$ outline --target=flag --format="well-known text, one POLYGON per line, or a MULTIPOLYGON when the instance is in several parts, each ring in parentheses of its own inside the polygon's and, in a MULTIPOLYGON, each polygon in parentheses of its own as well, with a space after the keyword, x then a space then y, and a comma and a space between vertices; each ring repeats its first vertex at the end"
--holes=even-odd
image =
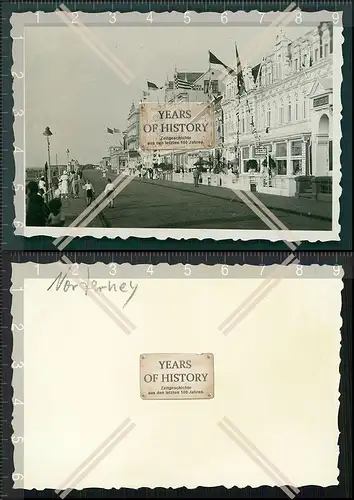
POLYGON ((236 43, 235 43, 236 63, 237 79, 237 83, 238 93, 240 96, 245 89, 244 78, 243 80, 242 66, 240 60, 236 43))
POLYGON ((147 86, 149 90, 158 90, 159 88, 155 83, 148 81, 147 82, 147 86))
POLYGON ((209 79, 207 83, 206 81, 206 93, 207 93, 209 98, 212 98, 212 77, 214 74, 214 73, 210 71, 209 79))
POLYGON ((227 70, 229 74, 233 74, 234 72, 234 70, 225 64, 220 60, 210 51, 209 52, 209 64, 221 65, 222 66, 227 70))
POLYGON ((121 133, 120 129, 114 128, 113 131, 114 129, 114 133, 121 133))
POLYGON ((107 127, 107 133, 112 134, 114 133, 113 129, 107 127))
POLYGON ((175 88, 178 89, 184 89, 189 90, 193 89, 193 84, 189 82, 185 79, 186 80, 183 80, 178 77, 178 73, 175 73, 174 82, 175 88))

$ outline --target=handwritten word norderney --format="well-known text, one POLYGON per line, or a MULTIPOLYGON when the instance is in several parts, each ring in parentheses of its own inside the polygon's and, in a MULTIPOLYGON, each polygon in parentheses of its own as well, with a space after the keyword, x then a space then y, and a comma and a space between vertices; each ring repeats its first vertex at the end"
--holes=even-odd
POLYGON ((97 293, 101 293, 105 291, 115 293, 121 293, 126 294, 127 299, 123 306, 123 309, 129 303, 136 293, 138 288, 138 284, 134 283, 130 280, 126 280, 119 282, 111 280, 106 281, 105 284, 94 279, 90 279, 90 272, 87 266, 87 275, 86 279, 69 279, 69 271, 66 273, 60 272, 47 289, 48 292, 50 290, 58 292, 60 291, 68 293, 76 291, 78 289, 82 289, 87 297, 90 290, 97 293))

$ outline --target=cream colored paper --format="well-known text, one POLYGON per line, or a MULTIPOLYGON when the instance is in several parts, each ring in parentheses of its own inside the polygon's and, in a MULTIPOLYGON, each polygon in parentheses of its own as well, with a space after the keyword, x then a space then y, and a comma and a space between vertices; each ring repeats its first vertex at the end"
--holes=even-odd
MULTIPOLYGON (((24 471, 24 485, 26 489, 99 487, 110 488, 225 486, 229 488, 279 484, 224 431, 221 422, 229 421, 275 466, 296 486, 313 484, 325 486, 337 484, 340 339, 342 278, 326 277, 325 268, 317 267, 318 278, 296 277, 296 266, 292 266, 292 279, 279 279, 275 287, 261 299, 235 328, 226 335, 218 327, 236 308, 262 284, 263 279, 192 279, 185 276, 178 279, 155 279, 147 276, 143 265, 138 290, 123 311, 136 328, 127 334, 83 290, 64 292, 46 291, 61 267, 52 273, 52 278, 24 279, 24 362, 24 471), (139 390, 139 355, 147 352, 177 353, 210 352, 214 353, 215 397, 211 400, 173 401, 142 401, 139 390), (127 420, 134 426, 105 457, 98 460, 89 473, 78 481, 67 479, 113 431, 127 420)), ((104 295, 120 309, 125 301, 120 295, 104 295)), ((107 266, 97 264, 107 271, 99 281, 103 283, 110 279, 107 266)), ((17 265, 13 275, 26 271, 17 265)))

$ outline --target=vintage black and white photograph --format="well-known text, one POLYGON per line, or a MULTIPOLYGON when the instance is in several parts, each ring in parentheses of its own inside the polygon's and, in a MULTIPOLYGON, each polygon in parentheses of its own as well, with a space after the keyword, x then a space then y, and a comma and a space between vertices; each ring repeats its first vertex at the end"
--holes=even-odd
MULTIPOLYGON (((119 14, 100 14, 95 25, 95 14, 64 13, 19 14, 13 18, 13 32, 17 22, 24 24, 23 55, 18 44, 14 46, 14 72, 16 68, 16 50, 23 59, 24 78, 14 81, 14 101, 23 84, 23 122, 15 121, 15 136, 24 134, 25 235, 136 237, 176 238, 249 239, 325 241, 339 239, 340 147, 342 32, 340 14, 327 12, 309 13, 293 12, 291 18, 281 21, 266 22, 267 14, 253 13, 239 13, 238 23, 231 23, 233 13, 215 14, 216 23, 203 23, 201 14, 189 13, 187 22, 172 23, 177 13, 154 14, 155 25, 143 16, 142 21, 128 25, 114 21, 119 14), (28 26, 19 16, 32 16, 28 26)), ((17 175, 22 166, 16 163, 17 175)))

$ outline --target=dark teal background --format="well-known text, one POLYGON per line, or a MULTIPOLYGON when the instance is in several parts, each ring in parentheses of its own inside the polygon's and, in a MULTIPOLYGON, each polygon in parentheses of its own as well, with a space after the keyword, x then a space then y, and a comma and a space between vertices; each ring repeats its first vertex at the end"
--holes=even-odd
MULTIPOLYGON (((2 16, 2 55, 1 59, 2 91, 1 101, 2 113, 2 127, 1 168, 0 177, 2 196, 2 250, 40 250, 54 251, 53 238, 40 236, 29 238, 14 236, 13 222, 15 217, 12 187, 14 176, 14 160, 12 150, 14 137, 12 129, 13 121, 12 110, 13 106, 11 69, 12 63, 12 41, 10 35, 11 26, 9 20, 12 12, 23 12, 40 10, 49 12, 59 7, 62 2, 1 2, 2 16)), ((341 185, 343 190, 340 201, 341 242, 310 243, 305 242, 300 245, 300 250, 328 251, 352 249, 352 194, 353 188, 352 171, 353 167, 352 156, 352 9, 351 2, 298 2, 297 6, 304 11, 330 10, 334 12, 343 11, 344 37, 343 51, 342 116, 341 126, 342 130, 341 151, 342 176, 341 185)), ((247 242, 227 240, 223 241, 205 240, 165 240, 130 238, 126 240, 118 239, 85 237, 74 239, 65 249, 73 251, 101 251, 105 250, 118 251, 219 251, 275 251, 289 249, 284 242, 272 243, 266 240, 257 240, 247 242)), ((261 2, 257 3, 239 2, 121 2, 63 2, 72 11, 98 12, 109 11, 125 12, 133 10, 144 12, 180 11, 215 12, 246 10, 276 11, 285 9, 290 5, 290 0, 286 2, 261 2)))

